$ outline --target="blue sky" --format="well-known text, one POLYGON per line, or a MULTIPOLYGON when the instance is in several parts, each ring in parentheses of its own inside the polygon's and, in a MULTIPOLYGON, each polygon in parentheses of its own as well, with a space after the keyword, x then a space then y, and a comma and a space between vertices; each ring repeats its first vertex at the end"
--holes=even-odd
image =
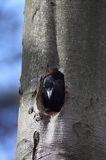
POLYGON ((18 109, 19 108, 11 106, 13 107, 9 107, 9 109, 5 108, 0 108, 0 160, 14 160, 15 158, 16 147, 16 143, 17 127, 18 111, 18 109), (1 129, 1 125, 3 126, 1 129))
POLYGON ((1 87, 0 94, 2 91, 2 94, 6 92, 11 88, 17 89, 19 86, 19 79, 21 71, 21 60, 22 46, 22 42, 23 24, 23 18, 24 4, 24 0, 4 0, 6 1, 0 0, 0 38, 1 36, 0 45, 0 89, 1 87))
MULTIPOLYGON (((19 81, 21 73, 21 69, 22 45, 23 25, 24 17, 23 18, 24 4, 24 0, 0 0, 0 99, 6 95, 8 95, 15 92, 18 94, 18 90, 20 83, 19 81)), ((17 128, 18 112, 18 108, 14 106, 9 106, 5 107, 0 104, 0 160, 13 160, 15 159, 16 141, 17 128)))

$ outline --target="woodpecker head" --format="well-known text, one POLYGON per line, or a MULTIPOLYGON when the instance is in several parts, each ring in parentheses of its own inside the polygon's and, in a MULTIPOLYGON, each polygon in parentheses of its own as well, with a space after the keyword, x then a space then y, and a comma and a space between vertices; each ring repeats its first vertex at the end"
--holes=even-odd
POLYGON ((48 99, 50 100, 50 99, 52 95, 55 84, 55 82, 52 76, 50 75, 46 77, 45 77, 44 81, 43 86, 45 89, 48 99))

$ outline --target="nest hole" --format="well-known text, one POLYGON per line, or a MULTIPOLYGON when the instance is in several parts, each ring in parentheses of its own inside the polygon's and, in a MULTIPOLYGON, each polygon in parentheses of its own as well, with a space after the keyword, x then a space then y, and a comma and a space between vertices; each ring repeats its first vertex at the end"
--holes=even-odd
POLYGON ((50 72, 50 73, 46 75, 42 78, 41 77, 39 89, 36 100, 37 100, 37 106, 38 108, 41 112, 49 114, 50 113, 56 113, 60 112, 60 111, 64 104, 65 98, 65 87, 64 74, 59 71, 58 69, 55 69, 50 72))

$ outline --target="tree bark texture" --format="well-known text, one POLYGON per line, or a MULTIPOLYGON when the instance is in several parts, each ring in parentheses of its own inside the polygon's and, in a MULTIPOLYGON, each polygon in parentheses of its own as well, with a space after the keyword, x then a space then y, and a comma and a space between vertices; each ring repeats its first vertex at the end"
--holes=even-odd
POLYGON ((16 159, 19 160, 97 160, 106 160, 106 0, 26 0, 25 9, 25 20, 23 42, 23 61, 22 65, 21 88, 23 95, 21 95, 20 102, 18 130, 17 148, 16 159), (47 116, 41 117, 37 108, 36 101, 36 95, 35 97, 31 94, 39 91, 39 81, 41 77, 47 74, 47 72, 57 67, 64 74, 65 78, 66 93, 65 98, 65 103, 60 113, 54 116, 47 116))

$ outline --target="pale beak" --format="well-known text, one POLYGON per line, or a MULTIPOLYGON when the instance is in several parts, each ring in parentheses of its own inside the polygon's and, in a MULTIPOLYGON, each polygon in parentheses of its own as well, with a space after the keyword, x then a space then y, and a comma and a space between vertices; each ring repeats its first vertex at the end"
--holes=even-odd
POLYGON ((53 88, 51 89, 47 89, 47 95, 49 99, 49 101, 52 95, 53 88))

